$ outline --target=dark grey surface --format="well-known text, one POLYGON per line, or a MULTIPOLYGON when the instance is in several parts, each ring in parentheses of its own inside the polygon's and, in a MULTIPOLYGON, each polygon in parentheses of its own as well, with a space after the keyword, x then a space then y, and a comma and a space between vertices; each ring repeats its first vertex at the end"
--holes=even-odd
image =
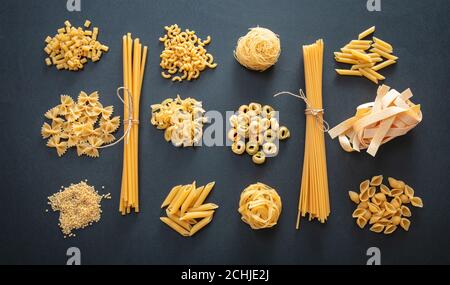
POLYGON ((0 125, 3 134, 0 143, 1 170, 0 264, 65 264, 65 250, 71 246, 80 247, 84 264, 365 264, 367 247, 380 246, 383 264, 449 263, 449 192, 447 188, 449 143, 449 35, 448 25, 449 1, 382 1, 382 12, 369 13, 362 0, 328 1, 118 1, 82 0, 82 13, 68 13, 64 1, 42 1, 8 0, 0 5, 1 70, 0 125), (294 91, 304 86, 303 61, 299 46, 323 37, 325 43, 324 66, 324 104, 327 119, 333 126, 352 115, 357 105, 374 99, 376 86, 361 78, 338 77, 333 70, 336 66, 332 53, 364 29, 376 24, 378 36, 392 43, 400 59, 398 64, 381 72, 388 78, 385 83, 400 91, 410 86, 415 96, 412 101, 423 104, 424 121, 410 133, 383 146, 375 159, 364 153, 345 153, 336 141, 326 140, 332 213, 326 225, 304 220, 301 231, 294 230, 304 144, 304 104, 290 97, 273 99, 271 95, 280 90, 294 91), (47 148, 40 135, 44 112, 58 103, 59 95, 64 93, 76 96, 80 90, 101 92, 101 102, 115 105, 117 114, 122 115, 122 108, 114 94, 122 79, 121 35, 129 31, 149 46, 149 60, 142 93, 139 156, 141 214, 123 217, 117 212, 122 168, 122 146, 103 150, 99 159, 78 158, 74 149, 59 159, 54 150, 47 148), (177 95, 194 97, 203 101, 206 109, 226 112, 251 101, 270 104, 281 111, 281 121, 291 128, 292 138, 281 146, 280 154, 262 166, 254 166, 248 157, 238 157, 225 147, 189 149, 177 149, 163 140, 163 133, 149 124, 149 105, 177 95), (357 228, 351 216, 353 208, 346 191, 356 189, 361 180, 380 173, 406 180, 424 200, 425 209, 414 209, 410 232, 399 231, 388 237, 357 228), (213 41, 208 48, 219 64, 217 69, 203 72, 200 79, 191 83, 174 84, 160 77, 159 56, 162 48, 158 41, 164 25, 174 24, 195 30, 202 38, 211 34, 213 41), (81 25, 87 17, 101 29, 99 40, 111 47, 97 64, 89 63, 82 72, 74 73, 47 68, 44 63, 43 41, 68 19, 74 24, 81 25), (173 185, 194 181, 202 185, 215 179, 216 186, 209 200, 220 205, 212 223, 193 238, 182 238, 160 222, 160 203, 173 185), (63 186, 85 178, 100 190, 103 184, 113 197, 112 201, 104 201, 102 221, 89 228, 77 232, 77 237, 64 240, 57 225, 57 213, 45 213, 47 197, 63 186), (241 190, 258 180, 276 188, 283 199, 283 211, 276 229, 254 232, 241 221, 236 209, 241 190), (264 74, 248 71, 235 62, 232 53, 237 38, 256 25, 266 26, 281 36, 282 52, 278 64, 264 74))

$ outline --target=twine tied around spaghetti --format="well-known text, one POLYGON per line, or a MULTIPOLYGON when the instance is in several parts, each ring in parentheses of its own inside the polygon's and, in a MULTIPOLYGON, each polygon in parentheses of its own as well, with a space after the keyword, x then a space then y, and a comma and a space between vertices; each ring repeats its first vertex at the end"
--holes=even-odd
POLYGON ((124 107, 128 107, 128 118, 123 120, 124 126, 126 126, 126 128, 123 135, 119 139, 112 143, 102 146, 96 148, 98 149, 105 148, 113 146, 117 144, 123 140, 125 140, 125 143, 128 143, 129 139, 129 135, 133 124, 139 124, 139 120, 133 118, 133 97, 131 93, 128 88, 122 86, 117 88, 116 93, 116 94, 119 99, 124 105, 124 107), (124 90, 124 94, 126 94, 128 98, 128 102, 126 103, 124 99, 125 97, 120 96, 120 90, 124 90))
POLYGON ((311 115, 315 117, 323 132, 328 132, 330 128, 328 123, 327 121, 323 119, 324 109, 318 109, 312 108, 305 94, 301 88, 298 95, 287 91, 282 91, 275 94, 272 96, 276 97, 280 95, 290 95, 300 99, 304 101, 307 107, 305 110, 305 115, 311 115))

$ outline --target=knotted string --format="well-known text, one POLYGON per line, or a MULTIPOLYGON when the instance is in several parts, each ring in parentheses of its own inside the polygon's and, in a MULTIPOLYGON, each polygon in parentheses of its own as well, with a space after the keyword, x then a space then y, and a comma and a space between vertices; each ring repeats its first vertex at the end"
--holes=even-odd
POLYGON ((133 119, 133 100, 132 95, 128 88, 121 86, 123 87, 118 87, 116 91, 116 94, 119 99, 124 105, 125 108, 127 105, 129 114, 127 119, 124 119, 124 127, 126 124, 126 128, 123 135, 119 139, 112 143, 98 147, 96 148, 98 149, 110 147, 115 145, 125 139, 125 143, 128 143, 129 139, 129 135, 133 124, 139 124, 139 120, 135 119, 133 119), (124 94, 126 93, 127 96, 129 100, 128 101, 128 105, 125 101, 120 94, 120 90, 124 90, 124 94))
POLYGON ((305 110, 305 115, 310 115, 314 116, 321 127, 322 132, 328 132, 330 128, 328 123, 327 121, 323 119, 324 109, 317 109, 311 108, 311 106, 308 101, 306 96, 302 89, 299 89, 299 94, 295 94, 287 91, 282 91, 275 94, 272 96, 276 97, 280 95, 290 95, 300 99, 304 101, 307 107, 305 110))

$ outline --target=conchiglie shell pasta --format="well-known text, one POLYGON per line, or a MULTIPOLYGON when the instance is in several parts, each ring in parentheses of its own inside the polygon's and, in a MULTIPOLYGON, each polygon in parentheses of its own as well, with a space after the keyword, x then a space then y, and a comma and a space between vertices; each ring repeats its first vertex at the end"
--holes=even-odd
POLYGON ((421 198, 417 197, 413 197, 412 199, 411 197, 411 204, 415 207, 423 208, 421 207, 423 207, 423 203, 421 198))
POLYGON ((378 175, 373 177, 372 178, 370 182, 370 185, 373 186, 378 186, 382 183, 383 179, 383 176, 382 175, 378 175))
POLYGON ((400 222, 400 226, 406 231, 408 231, 410 226, 410 220, 406 218, 401 218, 400 222))
POLYGON ((393 225, 387 225, 383 233, 387 235, 390 234, 392 234, 397 228, 397 226, 393 225))

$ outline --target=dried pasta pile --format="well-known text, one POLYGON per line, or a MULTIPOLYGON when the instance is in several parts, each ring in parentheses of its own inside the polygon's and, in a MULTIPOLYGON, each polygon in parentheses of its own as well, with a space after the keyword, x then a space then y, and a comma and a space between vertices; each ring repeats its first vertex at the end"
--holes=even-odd
POLYGON ((324 128, 322 100, 322 79, 323 57, 323 42, 320 38, 314 44, 303 46, 303 51, 307 102, 308 107, 305 111, 306 119, 305 147, 303 169, 296 227, 298 230, 300 221, 300 217, 309 214, 309 220, 316 218, 322 223, 325 222, 330 213, 330 208, 327 171, 324 135, 324 128))
POLYGON ((205 48, 211 41, 211 37, 209 36, 203 41, 196 35, 194 31, 187 29, 185 31, 181 31, 177 24, 164 27, 167 32, 163 37, 159 38, 160 41, 164 43, 165 48, 160 56, 161 60, 160 65, 167 73, 165 71, 161 72, 163 78, 171 79, 173 81, 179 81, 197 79, 202 71, 206 69, 206 67, 213 68, 217 67, 217 63, 214 63, 214 58, 205 48))
POLYGON ((411 223, 408 218, 411 217, 411 210, 405 205, 410 204, 415 207, 423 207, 422 199, 416 196, 413 189, 402 181, 389 177, 388 180, 391 189, 383 183, 383 175, 373 176, 372 180, 366 180, 361 183, 359 194, 349 190, 349 196, 352 201, 358 205, 351 216, 356 219, 357 224, 362 230, 368 222, 371 225, 370 230, 377 233, 392 234, 399 226, 408 231, 411 223), (377 186, 380 190, 377 194, 377 186))
MULTIPOLYGON (((45 60, 46 66, 56 65, 57 69, 63 69, 73 71, 77 71, 83 69, 89 58, 93 62, 100 60, 103 52, 107 52, 109 48, 98 41, 97 40, 99 31, 98 27, 95 27, 91 30, 84 30, 83 27, 73 27, 69 21, 64 21, 65 26, 57 30, 58 33, 53 37, 48 36, 45 40, 46 46, 43 50, 49 55, 45 60)), ((84 26, 85 28, 89 28, 91 24, 90 20, 86 20, 84 26)))
POLYGON ((375 156, 380 146, 385 143, 397 137, 405 134, 419 124, 422 119, 422 114, 419 104, 415 104, 409 99, 414 96, 409 88, 400 93, 386 85, 383 85, 378 88, 376 97, 374 102, 363 104, 357 107, 355 116, 346 120, 329 131, 329 135, 333 138, 339 137, 339 141, 342 148, 347 152, 358 151, 365 148, 370 155, 375 156))
POLYGON ((133 207, 135 212, 139 212, 139 207, 138 150, 138 140, 139 108, 140 98, 146 63, 148 47, 146 46, 143 47, 138 38, 133 40, 129 32, 122 38, 123 52, 123 75, 125 95, 124 98, 124 123, 129 131, 126 135, 124 146, 122 180, 119 210, 123 216, 130 212, 133 207))
POLYGON ((272 157, 278 155, 278 141, 286 139, 290 137, 290 132, 288 128, 284 126, 280 126, 277 117, 277 113, 270 105, 263 105, 253 102, 248 105, 244 105, 240 106, 236 114, 232 115, 229 119, 231 127, 227 135, 228 139, 232 142, 231 149, 234 153, 239 155, 245 152, 252 157, 252 161, 256 164, 261 164, 265 162, 267 157, 272 157))
POLYGON ((374 36, 372 40, 365 40, 363 39, 375 32, 375 25, 358 35, 358 40, 353 40, 343 47, 340 52, 335 52, 335 61, 352 65, 351 69, 336 69, 336 72, 341 75, 359 76, 363 76, 378 85, 378 80, 383 80, 386 78, 377 72, 382 69, 395 63, 398 57, 392 54, 393 53, 393 49, 392 45, 374 36))
POLYGON ((60 100, 62 102, 45 113, 45 117, 51 121, 51 123, 45 122, 41 129, 41 134, 44 139, 48 139, 47 146, 56 149, 58 156, 62 156, 71 147, 76 147, 78 156, 85 155, 91 157, 98 157, 99 153, 98 149, 104 145, 112 142, 116 139, 113 133, 120 127, 120 116, 112 117, 113 110, 113 106, 104 107, 99 101, 99 95, 97 90, 89 95, 81 91, 76 102, 69 95, 61 95, 60 100))
POLYGON ((48 197, 49 202, 48 203, 51 207, 53 211, 60 211, 59 222, 59 226, 64 235, 69 237, 76 236, 72 232, 73 230, 87 227, 100 220, 102 211, 101 208, 101 202, 103 198, 107 199, 111 199, 110 194, 100 195, 93 186, 88 185, 84 180, 76 184, 73 184, 48 197))
POLYGON ((235 58, 240 64, 249 69, 259 71, 264 71, 276 63, 281 52, 281 48, 280 41, 277 35, 269 29, 258 27, 248 29, 250 30, 246 35, 239 38, 234 53, 235 58))
POLYGON ((206 186, 196 187, 195 180, 192 184, 184 185, 180 185, 173 187, 163 202, 161 208, 167 207, 166 212, 167 217, 160 217, 161 221, 183 236, 192 236, 211 222, 215 211, 218 207, 218 205, 211 203, 204 203, 214 186, 216 182, 209 182, 206 186))
POLYGON ((169 98, 158 104, 151 105, 151 124, 155 126, 159 129, 165 130, 164 137, 167 142, 171 141, 174 146, 178 147, 182 146, 185 147, 197 145, 201 143, 203 132, 203 124, 207 122, 207 118, 204 115, 205 111, 202 107, 202 102, 196 100, 192 98, 181 99, 179 94, 175 99, 169 98))
POLYGON ((241 194, 238 211, 242 215, 241 219, 253 229, 257 229, 270 228, 276 225, 282 210, 282 204, 281 199, 276 190, 265 184, 258 182, 258 183, 249 185, 241 194))

